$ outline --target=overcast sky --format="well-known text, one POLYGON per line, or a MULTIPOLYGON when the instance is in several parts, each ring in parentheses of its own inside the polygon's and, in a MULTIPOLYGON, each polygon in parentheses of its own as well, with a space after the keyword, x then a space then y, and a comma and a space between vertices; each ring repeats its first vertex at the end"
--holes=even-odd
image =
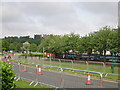
POLYGON ((118 23, 118 3, 116 2, 5 2, 1 4, 0 5, 1 9, 2 7, 2 13, 0 13, 0 16, 2 16, 2 18, 0 18, 0 28, 2 25, 2 35, 0 35, 1 37, 8 36, 17 36, 30 35, 32 38, 34 34, 60 34, 58 35, 68 34, 72 32, 79 34, 82 36, 94 31, 98 31, 101 28, 107 25, 113 28, 117 27, 118 23))

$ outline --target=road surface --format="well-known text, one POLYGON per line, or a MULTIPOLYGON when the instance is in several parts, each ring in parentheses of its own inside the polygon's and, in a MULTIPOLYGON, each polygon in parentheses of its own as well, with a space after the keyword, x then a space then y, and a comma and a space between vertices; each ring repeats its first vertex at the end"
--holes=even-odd
POLYGON ((103 85, 101 86, 98 84, 100 83, 100 79, 98 77, 98 81, 97 79, 91 79, 92 85, 87 85, 85 84, 87 80, 87 76, 75 75, 70 75, 63 72, 64 73, 59 72, 46 70, 42 70, 42 73, 44 74, 40 75, 36 74, 36 68, 34 67, 27 67, 27 72, 23 72, 22 69, 23 71, 23 66, 20 66, 20 70, 22 71, 18 72, 18 68, 19 69, 17 64, 13 63, 14 64, 14 68, 13 68, 15 73, 17 73, 17 76, 23 77, 37 82, 37 81, 40 82, 52 85, 59 87, 70 88, 118 88, 118 83, 114 82, 107 81, 103 81, 103 85), (60 80, 63 79, 62 81, 60 80))

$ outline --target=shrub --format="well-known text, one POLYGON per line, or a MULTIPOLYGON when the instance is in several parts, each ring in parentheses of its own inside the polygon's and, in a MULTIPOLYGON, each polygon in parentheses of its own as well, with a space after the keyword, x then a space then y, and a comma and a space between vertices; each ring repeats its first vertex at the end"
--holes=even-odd
POLYGON ((6 62, 2 62, 2 90, 14 90, 16 86, 15 83, 14 79, 15 75, 12 69, 13 65, 11 65, 6 62))
POLYGON ((21 56, 25 56, 38 57, 43 57, 43 54, 45 58, 46 57, 47 57, 45 54, 41 53, 33 54, 34 53, 31 53, 27 54, 21 54, 21 56))

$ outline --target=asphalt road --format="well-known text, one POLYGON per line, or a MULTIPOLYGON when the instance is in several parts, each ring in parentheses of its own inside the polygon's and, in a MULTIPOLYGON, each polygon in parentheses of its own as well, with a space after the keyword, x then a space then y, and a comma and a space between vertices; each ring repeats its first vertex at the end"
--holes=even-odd
POLYGON ((13 63, 14 64, 14 68, 13 68, 15 73, 17 73, 17 76, 23 77, 37 82, 37 81, 40 82, 52 85, 59 87, 68 88, 118 88, 118 83, 106 81, 103 81, 103 85, 101 86, 99 85, 100 81, 99 77, 97 81, 97 79, 91 79, 92 85, 87 85, 85 84, 87 80, 87 76, 75 75, 70 75, 63 72, 64 73, 58 72, 57 72, 46 70, 42 70, 42 73, 44 74, 40 75, 36 74, 35 70, 37 69, 32 67, 27 67, 27 72, 23 72, 22 69, 23 71, 23 66, 20 66, 20 70, 22 71, 18 72, 18 65, 13 63), (62 81, 61 82, 61 77, 64 80, 62 81))

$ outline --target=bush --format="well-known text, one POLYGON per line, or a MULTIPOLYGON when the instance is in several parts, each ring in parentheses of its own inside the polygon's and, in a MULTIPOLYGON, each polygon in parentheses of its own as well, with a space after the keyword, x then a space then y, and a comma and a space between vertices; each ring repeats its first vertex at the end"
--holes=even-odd
POLYGON ((25 56, 38 57, 43 57, 43 54, 45 58, 46 57, 47 57, 45 54, 41 53, 33 54, 34 53, 31 53, 27 54, 21 54, 21 56, 25 56))
POLYGON ((16 86, 15 83, 14 79, 15 75, 13 71, 12 70, 13 65, 11 65, 6 62, 2 62, 2 90, 14 90, 16 86))

